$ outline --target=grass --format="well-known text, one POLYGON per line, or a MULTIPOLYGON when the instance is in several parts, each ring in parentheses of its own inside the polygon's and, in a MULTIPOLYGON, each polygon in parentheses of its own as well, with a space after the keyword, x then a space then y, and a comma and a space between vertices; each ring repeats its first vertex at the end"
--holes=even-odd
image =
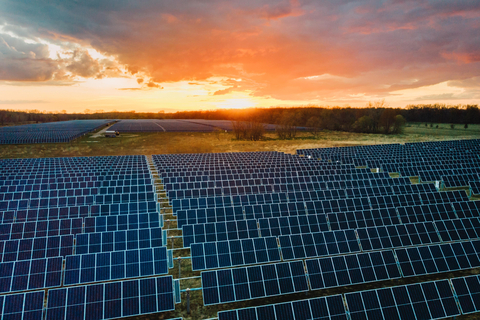
POLYGON ((414 124, 405 128, 405 133, 397 135, 370 134, 330 131, 324 131, 317 139, 307 132, 300 132, 295 139, 287 140, 279 140, 274 133, 267 133, 263 141, 253 141, 235 140, 233 133, 177 133, 173 132, 126 134, 121 134, 118 138, 92 137, 94 133, 89 134, 70 143, 46 144, 0 145, 0 158, 26 158, 49 157, 93 156, 116 155, 141 155, 180 153, 226 152, 255 151, 277 151, 289 153, 295 153, 296 149, 326 147, 363 145, 461 139, 470 139, 480 137, 480 125, 472 125, 467 129, 427 128, 414 124))

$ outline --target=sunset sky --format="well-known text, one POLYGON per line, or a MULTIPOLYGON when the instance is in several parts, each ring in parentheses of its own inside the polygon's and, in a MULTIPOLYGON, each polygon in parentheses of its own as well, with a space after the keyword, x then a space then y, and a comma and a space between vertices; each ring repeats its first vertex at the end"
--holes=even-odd
POLYGON ((431 0, 427 1, 392 0, 388 1, 304 0, 279 1, 267 0, 226 1, 222 0, 134 0, 78 0, 0 0, 0 109, 79 112, 103 110, 147 112, 304 105, 363 106, 369 101, 384 99, 390 106, 403 107, 409 104, 441 103, 452 104, 480 104, 480 1, 431 0))

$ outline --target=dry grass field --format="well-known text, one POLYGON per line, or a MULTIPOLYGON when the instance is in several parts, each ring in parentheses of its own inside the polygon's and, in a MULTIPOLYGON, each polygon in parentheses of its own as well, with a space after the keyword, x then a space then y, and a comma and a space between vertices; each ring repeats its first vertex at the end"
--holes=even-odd
POLYGON ((94 137, 94 132, 69 143, 10 145, 0 145, 0 158, 70 157, 75 156, 128 155, 147 154, 184 153, 259 151, 277 151, 289 153, 295 153, 296 149, 341 146, 414 142, 438 140, 469 139, 480 137, 480 125, 470 125, 468 129, 458 126, 452 130, 449 125, 443 124, 436 128, 427 128, 422 124, 410 124, 405 129, 405 133, 397 135, 370 134, 330 131, 321 132, 317 138, 306 132, 299 132, 294 140, 279 140, 275 133, 267 133, 263 141, 254 141, 236 140, 233 133, 214 132, 210 133, 175 133, 175 132, 123 134, 116 138, 94 137))

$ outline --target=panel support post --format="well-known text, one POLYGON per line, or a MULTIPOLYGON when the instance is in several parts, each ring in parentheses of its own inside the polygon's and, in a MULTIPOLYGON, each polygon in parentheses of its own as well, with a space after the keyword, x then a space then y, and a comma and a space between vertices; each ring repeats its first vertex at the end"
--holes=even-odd
POLYGON ((178 262, 178 278, 181 279, 181 260, 182 260, 180 256, 177 260, 178 262))
POLYGON ((190 314, 190 289, 188 288, 186 289, 187 299, 187 314, 190 314))

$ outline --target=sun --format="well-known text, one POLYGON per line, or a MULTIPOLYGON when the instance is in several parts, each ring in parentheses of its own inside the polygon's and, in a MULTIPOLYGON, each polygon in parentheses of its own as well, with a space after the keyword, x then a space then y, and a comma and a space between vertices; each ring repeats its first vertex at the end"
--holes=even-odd
POLYGON ((254 107, 256 103, 248 99, 247 99, 241 98, 243 99, 227 99, 223 101, 216 103, 216 107, 218 108, 233 109, 238 109, 254 107))

